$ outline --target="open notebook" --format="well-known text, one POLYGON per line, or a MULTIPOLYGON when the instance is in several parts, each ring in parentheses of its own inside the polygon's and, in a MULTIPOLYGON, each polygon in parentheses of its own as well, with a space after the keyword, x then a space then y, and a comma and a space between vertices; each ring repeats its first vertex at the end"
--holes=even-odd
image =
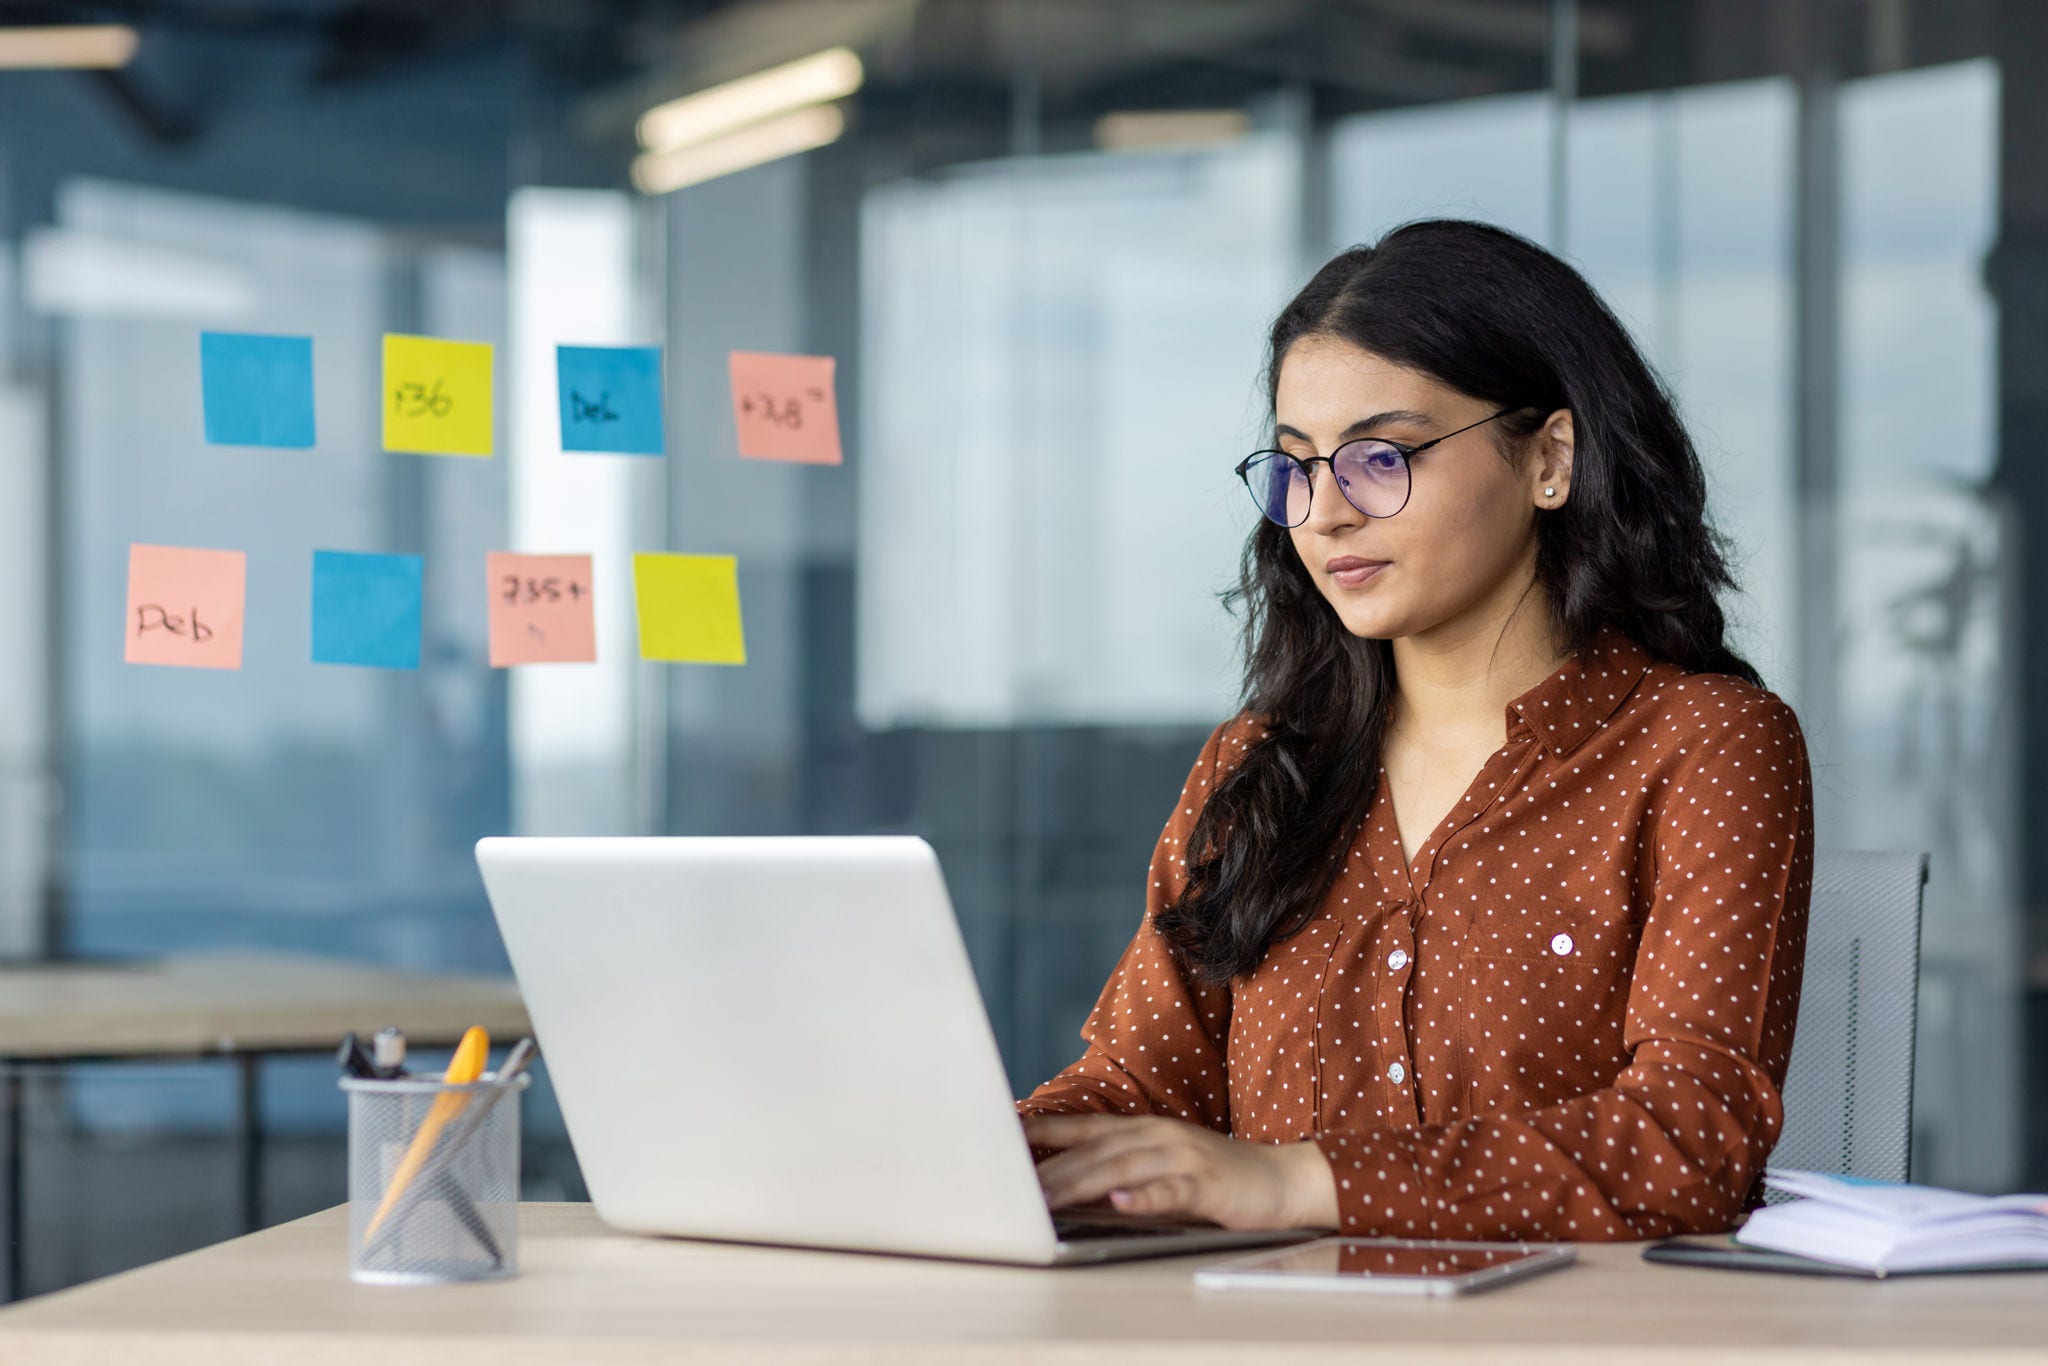
POLYGON ((1944 1270, 1987 1270, 2037 1266, 2048 1270, 2048 1195, 2030 1194, 1990 1197, 1912 1184, 1881 1182, 1807 1171, 1768 1171, 1764 1179, 1771 1188, 1800 1198, 1754 1212, 1734 1237, 1743 1246, 1769 1249, 1881 1274, 1944 1270))

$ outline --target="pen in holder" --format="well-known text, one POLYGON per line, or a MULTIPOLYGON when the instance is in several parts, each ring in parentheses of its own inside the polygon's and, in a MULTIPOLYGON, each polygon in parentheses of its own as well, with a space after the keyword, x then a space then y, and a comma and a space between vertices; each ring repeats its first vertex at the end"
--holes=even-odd
POLYGON ((381 1284, 423 1284, 511 1275, 517 1268, 517 1210, 520 1163, 519 1093, 532 1082, 519 1061, 473 1082, 452 1084, 431 1075, 397 1079, 345 1077, 339 1082, 349 1101, 350 1277, 357 1281, 381 1284))

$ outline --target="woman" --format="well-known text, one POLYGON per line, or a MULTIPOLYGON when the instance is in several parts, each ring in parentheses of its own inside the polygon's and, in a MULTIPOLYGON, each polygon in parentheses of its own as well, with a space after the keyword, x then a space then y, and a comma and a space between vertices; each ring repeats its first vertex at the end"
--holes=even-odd
POLYGON ((1412 222, 1325 265, 1274 323, 1267 370, 1276 446, 1239 466, 1261 512, 1234 596, 1247 607, 1244 709, 1209 736, 1156 848, 1144 920, 1082 1029, 1086 1054, 1017 1104, 1053 1208, 1091 1202, 1248 1228, 1314 1226, 1361 1234, 1490 1239, 1620 1239, 1728 1229, 1744 1210, 1778 1132, 1802 966, 1813 842, 1808 763, 1796 716, 1726 644, 1717 590, 1734 586, 1706 513, 1703 471, 1670 399, 1609 310, 1570 266, 1516 235, 1474 222, 1412 222))

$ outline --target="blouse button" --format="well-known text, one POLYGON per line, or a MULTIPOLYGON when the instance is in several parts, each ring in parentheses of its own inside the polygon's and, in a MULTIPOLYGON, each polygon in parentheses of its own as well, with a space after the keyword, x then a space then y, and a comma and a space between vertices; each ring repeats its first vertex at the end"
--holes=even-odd
POLYGON ((1390 970, 1398 971, 1407 965, 1409 959, 1408 954, 1402 949, 1396 948, 1389 953, 1387 960, 1387 965, 1390 970))
POLYGON ((1404 1066, 1398 1060, 1389 1064, 1387 1071, 1388 1079, 1395 1084, 1400 1084, 1404 1081, 1406 1074, 1404 1066))
POLYGON ((1567 933, 1560 932, 1551 939, 1550 946, 1553 953, 1559 956, 1568 956, 1573 952, 1574 942, 1571 936, 1567 933))

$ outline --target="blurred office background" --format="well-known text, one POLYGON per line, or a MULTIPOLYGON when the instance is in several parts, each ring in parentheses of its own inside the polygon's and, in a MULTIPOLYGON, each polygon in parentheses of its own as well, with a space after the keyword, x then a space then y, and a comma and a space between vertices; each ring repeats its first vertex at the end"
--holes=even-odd
MULTIPOLYGON (((2048 844, 2048 654, 2048 578, 2026 555, 2048 527, 2048 119, 2048 6, 2008 0, 165 0, 0 5, 8 23, 128 25, 134 40, 84 69, 0 69, 0 953, 121 958, 251 946, 431 970, 505 971, 470 845, 493 832, 920 832, 938 847, 1017 1091, 1074 1057, 1079 1023, 1141 912, 1145 859, 1196 747, 1234 703, 1234 625, 1217 601, 1255 514, 1230 469, 1263 429, 1257 374, 1267 320, 1325 256, 1415 215, 1475 216, 1515 228, 1574 260, 1615 305, 1682 398, 1748 589, 1730 604, 1744 650, 1805 721, 1824 845, 1929 850, 1914 1174, 1975 1189, 2048 1187, 2048 844), (125 666, 118 631, 131 541, 245 548, 252 630, 235 674, 125 666), (377 338, 394 330, 498 344, 498 457, 440 461, 379 451, 377 338), (305 565, 314 547, 419 552, 428 558, 424 663, 412 674, 310 664, 305 565), (201 438, 195 333, 204 328, 314 336, 320 440, 310 453, 206 446, 201 438), (595 553, 601 662, 506 672, 487 667, 481 558, 493 548, 595 553), (635 548, 737 554, 749 647, 744 669, 643 665, 634 655, 626 563, 635 548), (669 458, 562 456, 551 359, 556 342, 666 346, 669 458), (835 468, 736 460, 724 361, 731 348, 835 354, 847 461, 835 468), (676 98, 842 47, 859 57, 857 90, 704 147, 643 149, 639 116, 676 98)), ((22 1089, 34 1291, 232 1234, 232 1071, 206 1063, 76 1066, 22 1089)), ((341 1107, 327 1063, 266 1064, 267 1219, 342 1200, 341 1107)), ((581 1187, 544 1090, 530 1106, 530 1194, 573 1198, 581 1187)))

